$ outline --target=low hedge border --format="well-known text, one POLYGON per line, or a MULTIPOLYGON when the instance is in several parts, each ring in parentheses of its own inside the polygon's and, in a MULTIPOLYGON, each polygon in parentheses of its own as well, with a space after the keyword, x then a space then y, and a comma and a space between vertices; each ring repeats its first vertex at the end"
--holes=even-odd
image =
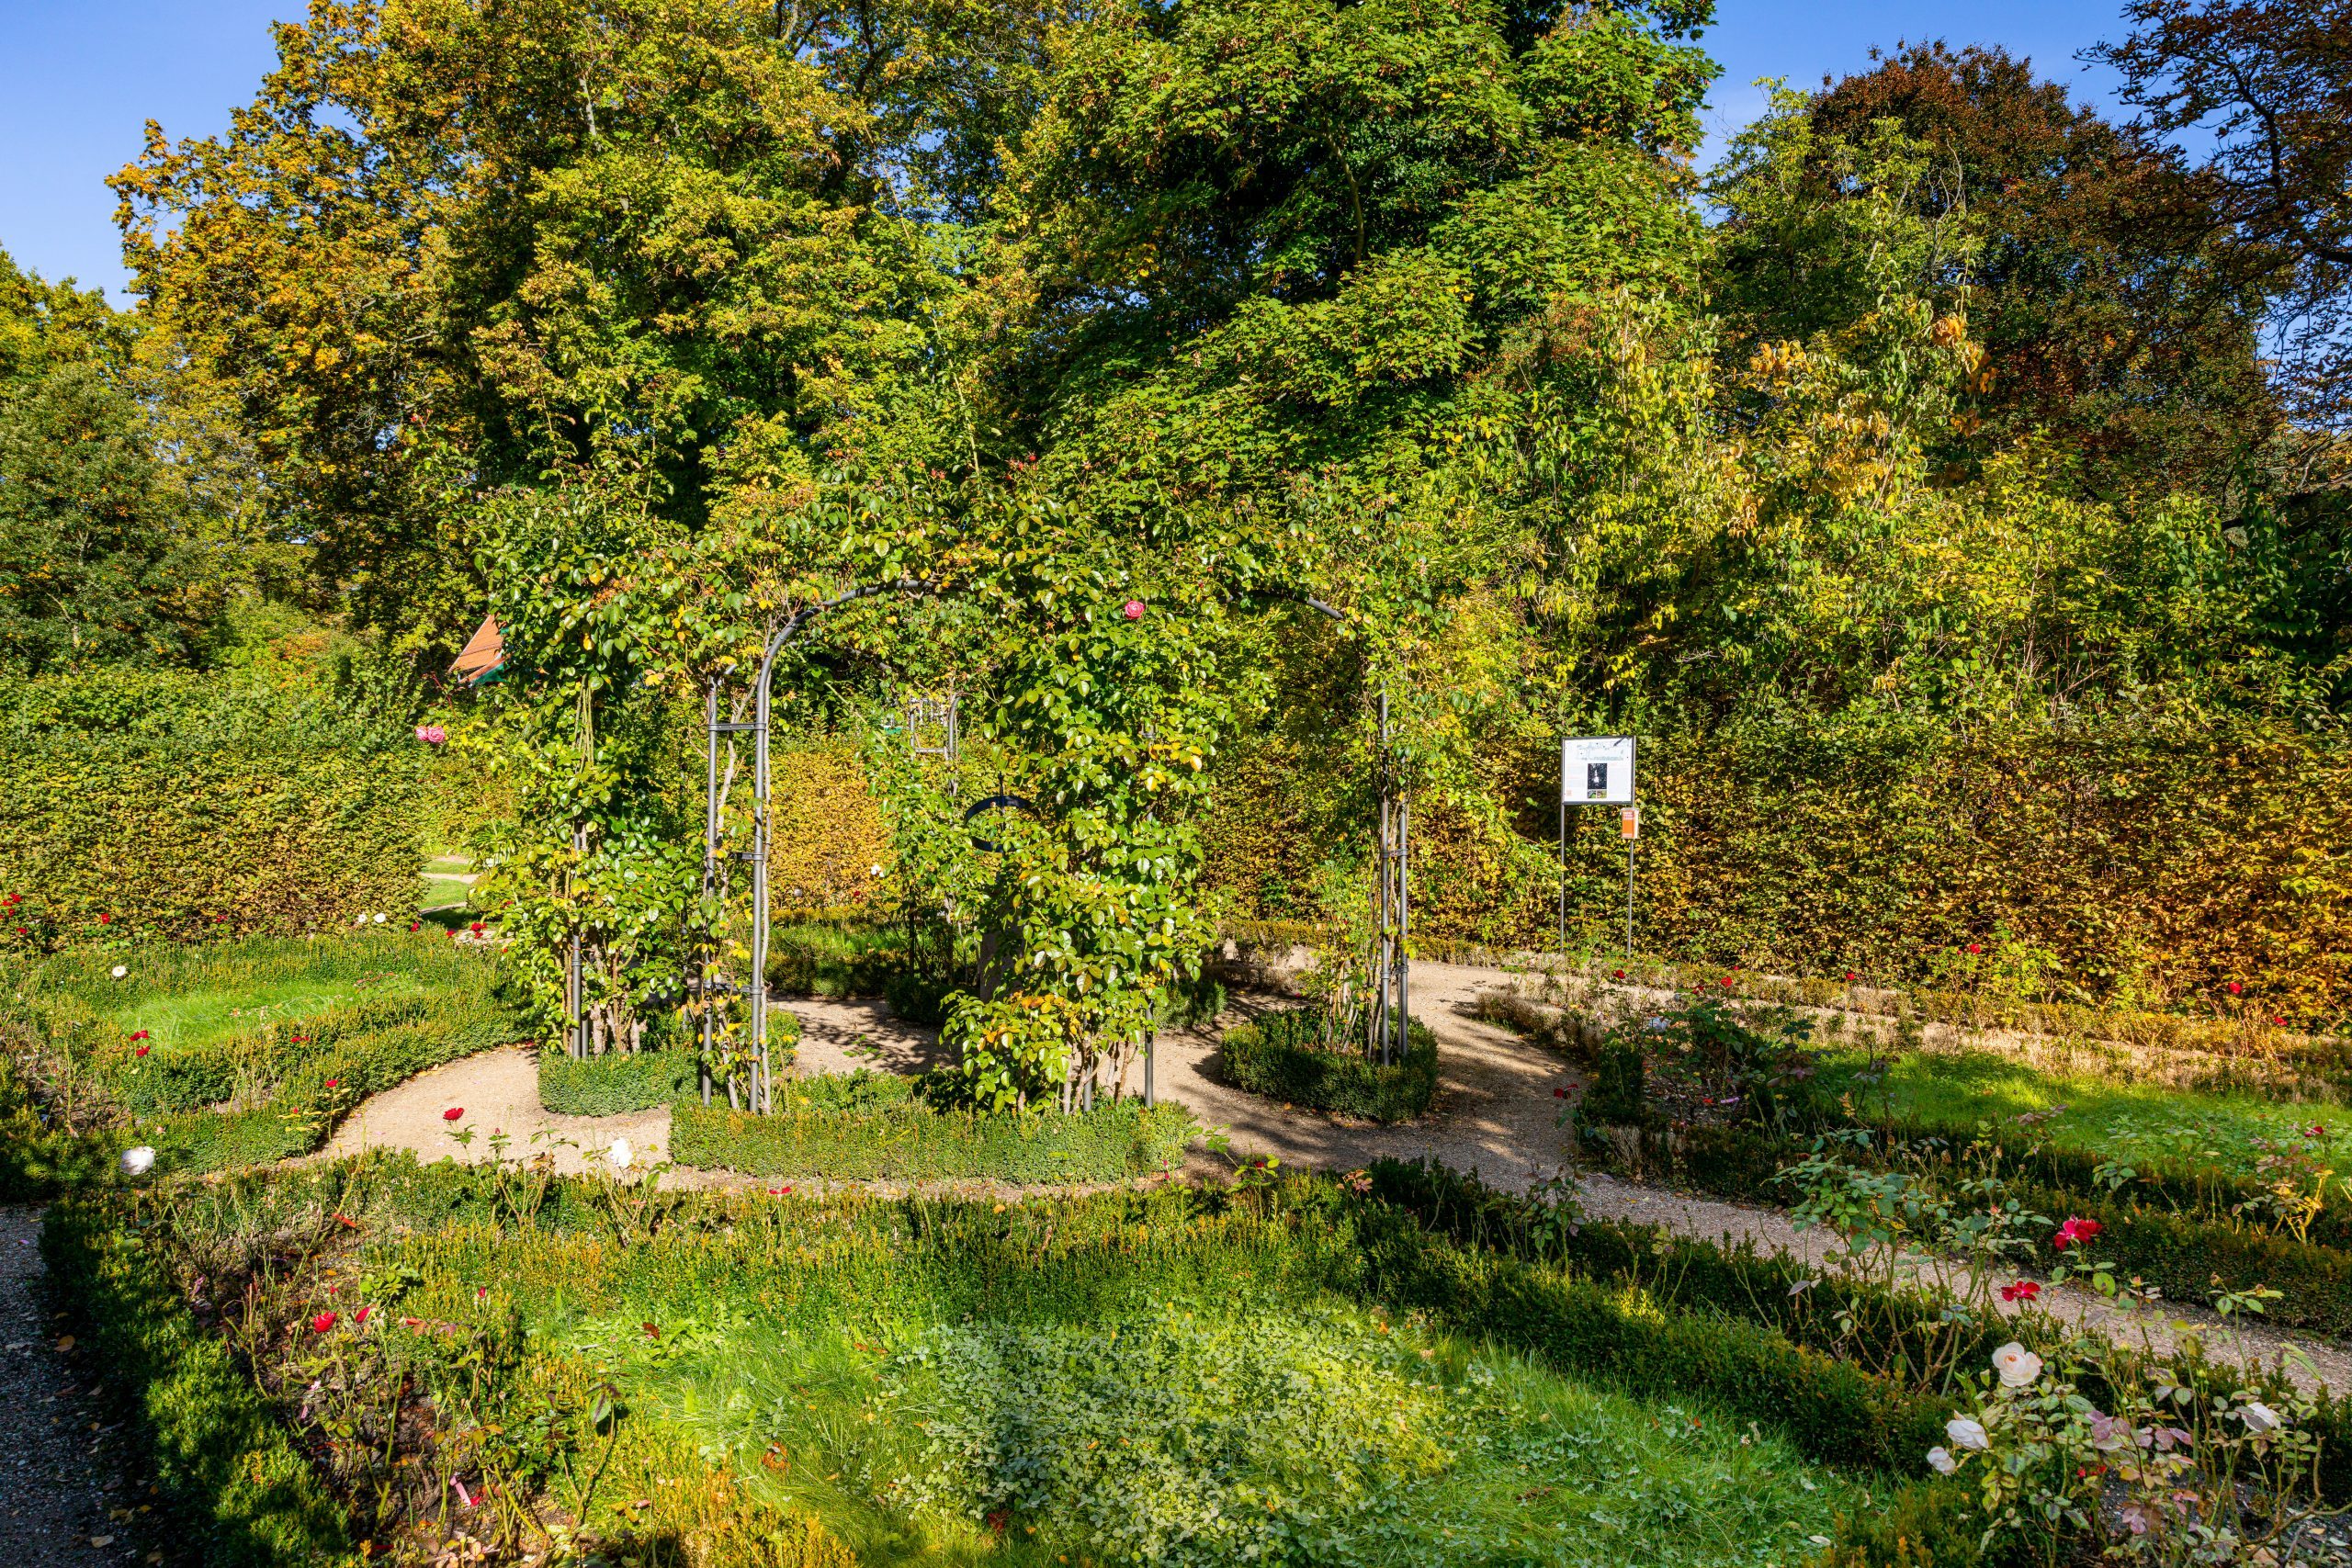
POLYGON ((1439 1078, 1435 1035, 1417 1019, 1411 1022, 1408 1050, 1401 1063, 1385 1067, 1354 1050, 1333 1051, 1319 1044, 1320 1010, 1303 1008, 1274 1013, 1226 1031, 1221 1041, 1226 1076, 1238 1088, 1274 1100, 1389 1122, 1411 1120, 1428 1111, 1439 1078))
POLYGON ((109 1223, 103 1204, 69 1198, 50 1210, 40 1243, 52 1281, 74 1313, 78 1337, 107 1371, 108 1395, 124 1410, 146 1451, 146 1469, 171 1519, 180 1527, 187 1561, 206 1568, 339 1568, 358 1562, 344 1512, 319 1481, 246 1373, 220 1341, 201 1332, 136 1225, 109 1223))
POLYGON ((649 1051, 574 1058, 557 1049, 542 1048, 537 1055, 537 1073, 539 1099, 544 1111, 559 1115, 602 1117, 657 1108, 681 1097, 696 1086, 698 1057, 689 1052, 649 1051))
POLYGON ((992 1179, 1018 1185, 1115 1181, 1178 1168, 1196 1129, 1187 1111, 1170 1103, 1148 1109, 1135 1100, 1116 1100, 1082 1113, 991 1114, 935 1109, 920 1098, 913 1079, 861 1070, 854 1074, 801 1080, 781 1088, 777 1112, 764 1117, 684 1100, 673 1109, 670 1154, 681 1165, 761 1176, 857 1180, 992 1179))

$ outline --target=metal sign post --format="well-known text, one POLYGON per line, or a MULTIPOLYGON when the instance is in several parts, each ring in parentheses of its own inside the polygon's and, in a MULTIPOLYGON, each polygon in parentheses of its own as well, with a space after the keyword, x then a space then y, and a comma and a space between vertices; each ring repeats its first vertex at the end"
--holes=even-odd
POLYGON ((1561 952, 1565 960, 1566 946, 1566 915, 1567 886, 1566 844, 1569 805, 1614 805, 1621 807, 1621 833, 1626 845, 1626 955, 1630 959, 1633 952, 1634 845, 1638 834, 1638 807, 1636 801, 1636 740, 1630 737, 1564 737, 1561 772, 1559 923, 1561 952))

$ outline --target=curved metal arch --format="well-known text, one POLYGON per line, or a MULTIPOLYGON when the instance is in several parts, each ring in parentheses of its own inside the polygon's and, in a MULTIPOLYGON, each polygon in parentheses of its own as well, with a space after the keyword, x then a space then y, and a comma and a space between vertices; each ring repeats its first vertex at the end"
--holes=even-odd
MULTIPOLYGON (((718 887, 720 861, 718 737, 749 730, 754 739, 752 845, 743 855, 752 864, 752 920, 750 976, 744 988, 751 1012, 752 1081, 749 1087, 752 1110, 763 1114, 773 1110, 772 1077, 767 1043, 768 1007, 765 971, 770 932, 768 852, 770 841, 772 681, 780 652, 814 620, 829 611, 865 599, 895 592, 922 593, 937 590, 932 580, 902 579, 889 582, 865 585, 795 611, 767 637, 756 677, 753 718, 745 724, 720 722, 717 681, 707 688, 707 796, 704 885, 707 895, 718 887)), ((701 1091, 706 1105, 710 1099, 709 1055, 713 1041, 707 999, 719 990, 711 985, 706 960, 699 989, 706 1000, 702 1038, 704 1061, 701 1091)))
MULTIPOLYGON (((1377 911, 1380 931, 1375 1003, 1371 1025, 1384 1066, 1402 1061, 1410 1050, 1408 865, 1409 797, 1402 785, 1392 746, 1387 694, 1384 682, 1380 696, 1381 763, 1376 783, 1379 794, 1377 847, 1380 870, 1377 911)), ((1229 607, 1268 599, 1313 609, 1361 638, 1364 628, 1351 616, 1319 599, 1279 590, 1261 590, 1233 596, 1225 603, 1229 607)))

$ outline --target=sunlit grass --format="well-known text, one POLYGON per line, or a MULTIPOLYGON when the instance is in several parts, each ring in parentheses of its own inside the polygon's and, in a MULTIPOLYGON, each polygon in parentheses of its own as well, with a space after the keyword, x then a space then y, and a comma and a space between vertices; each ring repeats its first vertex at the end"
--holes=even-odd
POLYGON ((1984 1121, 2014 1129, 2020 1116, 2030 1115, 2052 1143, 2124 1160, 2165 1157, 2197 1163, 2249 1164, 2256 1153, 2255 1139, 2283 1140, 2317 1126, 2330 1139, 2352 1134, 2352 1107, 2325 1102, 2283 1102, 2249 1092, 2202 1093, 2155 1083, 2132 1084, 2111 1078, 2046 1073, 1992 1053, 1918 1054, 1896 1061, 1885 1083, 1886 1103, 1895 1115, 1964 1133, 1984 1121))
POLYGON ((1235 1309, 1191 1302, 1093 1324, 944 1324, 907 1328, 885 1345, 821 1326, 706 1332, 639 1366, 630 1381, 639 1399, 732 1457, 754 1494, 815 1514, 868 1562, 1250 1562, 1267 1555, 1331 1563, 1780 1564, 1810 1560, 1838 1511, 1865 1506, 1861 1487, 1702 1408, 1595 1392, 1517 1356, 1400 1325, 1325 1299, 1235 1309))

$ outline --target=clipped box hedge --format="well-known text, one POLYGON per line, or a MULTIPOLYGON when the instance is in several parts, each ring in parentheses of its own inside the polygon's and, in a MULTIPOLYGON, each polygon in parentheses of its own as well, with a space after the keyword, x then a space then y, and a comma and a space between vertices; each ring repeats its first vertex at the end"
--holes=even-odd
POLYGON ((646 1051, 574 1058, 558 1049, 541 1048, 537 1063, 540 1105, 550 1114, 601 1117, 653 1109, 677 1099, 696 1087, 698 1059, 692 1052, 646 1051))
POLYGON ((1392 1122, 1409 1120, 1425 1113, 1434 1095, 1438 1077, 1437 1047, 1433 1033, 1418 1020, 1411 1022, 1408 1051, 1401 1063, 1385 1067, 1353 1049, 1333 1051, 1320 1044, 1321 1010, 1306 1007, 1272 1014, 1226 1031, 1222 1042, 1226 1075, 1237 1087, 1282 1102, 1392 1122))
POLYGON ((862 1069, 853 1075, 820 1077, 779 1087, 777 1112, 764 1117, 684 1100, 673 1111, 670 1153, 682 1165, 762 1176, 842 1179, 990 1179, 1017 1184, 1115 1181, 1178 1168, 1195 1130, 1189 1113, 1174 1104, 1148 1109, 1136 1100, 1117 1100, 1082 1113, 993 1114, 934 1109, 918 1095, 914 1080, 862 1069))

